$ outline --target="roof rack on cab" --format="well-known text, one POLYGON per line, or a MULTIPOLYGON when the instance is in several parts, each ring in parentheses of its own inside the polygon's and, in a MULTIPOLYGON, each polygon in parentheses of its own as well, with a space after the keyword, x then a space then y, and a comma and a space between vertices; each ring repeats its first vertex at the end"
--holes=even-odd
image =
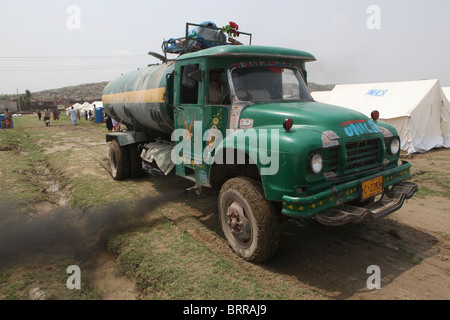
MULTIPOLYGON (((169 53, 176 54, 183 54, 223 45, 243 45, 232 36, 228 36, 224 33, 223 28, 218 28, 214 22, 207 21, 200 24, 186 23, 186 27, 185 36, 180 38, 172 38, 163 41, 162 50, 165 54, 169 53), (196 27, 191 30, 190 27, 196 27)), ((252 34, 239 31, 234 33, 235 36, 244 35, 249 36, 249 44, 251 46, 252 34)), ((234 26, 238 26, 235 23, 234 26)))

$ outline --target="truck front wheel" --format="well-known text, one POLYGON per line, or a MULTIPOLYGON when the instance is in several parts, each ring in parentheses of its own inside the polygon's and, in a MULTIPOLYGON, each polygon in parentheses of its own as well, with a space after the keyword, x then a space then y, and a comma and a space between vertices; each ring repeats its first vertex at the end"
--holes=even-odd
POLYGON ((116 140, 112 140, 110 146, 109 153, 111 172, 112 177, 116 180, 123 180, 129 178, 130 174, 130 156, 128 146, 120 146, 116 140))
POLYGON ((219 202, 218 206, 221 224, 225 236, 235 253, 248 261, 256 263, 262 262, 272 256, 277 249, 279 240, 278 221, 272 203, 265 199, 263 189, 256 180, 246 177, 233 178, 224 183, 219 194, 219 202))

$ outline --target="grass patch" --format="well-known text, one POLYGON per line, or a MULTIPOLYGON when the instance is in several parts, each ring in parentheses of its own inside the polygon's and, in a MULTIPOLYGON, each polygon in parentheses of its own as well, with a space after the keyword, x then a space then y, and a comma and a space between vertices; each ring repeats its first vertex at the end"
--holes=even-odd
MULTIPOLYGON (((196 218, 185 219, 174 224, 169 218, 172 212, 182 210, 176 198, 171 202, 154 210, 145 226, 128 228, 127 232, 105 236, 110 249, 118 254, 117 258, 119 271, 132 277, 145 299, 171 299, 175 300, 232 299, 238 300, 259 299, 302 299, 306 291, 281 278, 265 279, 262 275, 265 271, 242 260, 232 259, 226 254, 195 238, 196 232, 205 232, 196 218)), ((103 125, 95 125, 82 119, 77 127, 72 127, 69 120, 62 117, 59 121, 53 121, 49 129, 35 117, 24 117, 16 119, 14 130, 0 131, 0 144, 5 151, 0 151, 0 171, 5 192, 0 193, 0 200, 11 201, 29 208, 40 208, 41 202, 50 203, 49 197, 41 189, 44 176, 38 172, 41 168, 49 169, 51 176, 70 199, 70 206, 82 208, 81 213, 93 213, 96 209, 120 200, 128 200, 132 202, 152 193, 164 194, 166 183, 152 185, 142 179, 133 179, 119 182, 112 179, 103 167, 108 156, 105 146, 95 143, 104 141, 106 129, 103 125)), ((89 268, 68 256, 57 254, 53 251, 46 253, 34 253, 25 259, 9 262, 8 266, 0 270, 0 299, 28 299, 29 290, 38 287, 50 295, 50 299, 98 299, 99 294, 89 283, 89 275, 85 273, 89 268), (74 264, 80 266, 82 273, 82 290, 70 290, 65 287, 69 276, 66 272, 67 267, 74 264)), ((9 223, 15 223, 15 215, 13 221, 1 221, 4 228, 9 223)), ((178 189, 185 187, 176 185, 178 189)))
POLYGON ((443 192, 430 189, 424 186, 420 186, 419 190, 416 194, 415 196, 416 196, 419 198, 434 197, 440 197, 444 196, 443 192))
POLYGON ((20 127, 13 130, 4 130, 0 136, 0 143, 3 151, 0 152, 0 160, 2 164, 0 168, 2 191, 0 194, 0 200, 4 202, 13 200, 20 205, 25 203, 29 204, 45 200, 39 187, 32 183, 30 179, 35 173, 35 164, 46 158, 39 152, 38 147, 33 143, 32 139, 24 134, 23 130, 20 127), (31 150, 29 153, 22 150, 31 150))
MULTIPOLYGON (((49 197, 45 190, 45 183, 46 176, 40 171, 46 168, 51 171, 51 179, 60 182, 64 171, 65 161, 71 157, 72 151, 64 152, 48 155, 43 152, 47 147, 59 144, 64 144, 64 133, 63 120, 57 129, 50 129, 33 117, 24 116, 15 119, 13 130, 0 130, 0 187, 2 191, 0 195, 0 213, 2 226, 6 228, 11 224, 21 223, 25 214, 31 216, 37 213, 33 210, 35 204, 49 202, 49 197), (58 164, 54 168, 53 164, 58 164)), ((20 259, 16 257, 0 257, 2 264, 0 271, 0 299, 7 300, 29 300, 29 290, 38 287, 49 295, 49 299, 63 300, 98 299, 99 295, 90 285, 86 271, 87 267, 82 266, 82 262, 65 255, 37 252, 20 259), (70 275, 66 273, 67 267, 75 264, 81 267, 82 290, 71 290, 66 287, 66 281, 70 275)), ((66 180, 67 185, 71 182, 66 180)))
MULTIPOLYGON (((256 279, 249 269, 236 266, 224 257, 216 254, 203 244, 195 239, 186 231, 180 230, 167 218, 156 219, 156 224, 131 232, 118 235, 112 238, 109 244, 110 249, 119 254, 119 269, 133 278, 137 283, 139 289, 144 295, 146 299, 168 299, 181 300, 234 299, 238 300, 257 299, 287 299, 292 298, 289 284, 279 280, 274 288, 267 288, 256 279)), ((297 299, 301 296, 298 291, 293 293, 297 299)))
POLYGON ((418 197, 437 196, 446 198, 450 200, 450 177, 442 172, 434 171, 417 171, 414 175, 414 180, 419 186, 419 191, 417 194, 418 197))
POLYGON ((92 287, 88 279, 88 274, 82 270, 86 269, 81 262, 69 256, 56 255, 47 254, 27 258, 19 264, 0 271, 0 300, 29 300, 29 291, 34 288, 39 288, 48 295, 48 300, 93 300, 99 298, 98 294, 92 287), (67 268, 71 265, 76 265, 80 266, 81 272, 81 290, 75 290, 68 289, 66 283, 70 275, 67 272, 67 268))

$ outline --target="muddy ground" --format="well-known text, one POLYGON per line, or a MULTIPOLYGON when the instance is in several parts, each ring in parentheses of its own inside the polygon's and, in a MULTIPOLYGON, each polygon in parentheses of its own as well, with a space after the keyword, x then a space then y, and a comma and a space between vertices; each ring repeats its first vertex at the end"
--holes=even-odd
MULTIPOLYGON (((281 281, 289 287, 302 289, 302 294, 295 297, 306 300, 317 299, 386 300, 450 299, 450 199, 446 183, 450 169, 450 150, 438 149, 425 154, 406 156, 404 160, 412 162, 414 178, 421 188, 420 194, 408 201, 401 210, 379 221, 339 227, 326 227, 313 220, 285 220, 280 224, 281 236, 279 249, 273 258, 263 264, 255 265, 242 261, 231 252, 221 231, 216 202, 218 190, 207 190, 199 196, 194 193, 179 194, 173 202, 164 203, 162 214, 179 229, 185 231, 210 250, 238 268, 244 268, 267 287, 281 281), (372 265, 379 266, 381 274, 381 289, 368 289, 367 280, 373 274, 368 269, 372 265)), ((45 155, 53 156, 70 151, 75 160, 53 169, 48 163, 42 168, 36 167, 42 188, 46 190, 48 201, 36 201, 33 205, 34 215, 45 215, 61 208, 68 211, 76 205, 73 200, 76 187, 67 183, 67 173, 88 175, 93 179, 110 179, 108 163, 108 146, 104 141, 106 130, 101 126, 74 126, 54 123, 45 132, 55 136, 63 143, 53 144, 40 140, 41 150, 45 155)), ((98 299, 142 299, 147 297, 137 285, 137 278, 118 272, 118 254, 105 249, 97 253, 87 272, 92 285, 98 293, 98 299)), ((123 187, 135 195, 155 194, 159 195, 193 186, 190 182, 173 175, 167 177, 149 170, 145 177, 123 183, 123 187)), ((43 130, 41 123, 36 120, 24 125, 24 132, 33 132, 43 130)), ((117 197, 111 196, 110 202, 116 201, 117 197)), ((288 294, 287 299, 294 297, 288 294)))

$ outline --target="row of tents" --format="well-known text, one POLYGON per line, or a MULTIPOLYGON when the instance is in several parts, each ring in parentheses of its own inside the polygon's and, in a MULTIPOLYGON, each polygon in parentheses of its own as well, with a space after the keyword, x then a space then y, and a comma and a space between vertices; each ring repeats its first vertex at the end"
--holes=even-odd
POLYGON ((441 87, 439 79, 429 80, 398 82, 337 85, 330 91, 322 91, 312 92, 312 96, 316 101, 339 106, 358 111, 370 117, 373 110, 378 110, 380 114, 379 120, 389 123, 397 129, 402 142, 402 150, 408 153, 421 153, 440 147, 450 148, 450 87, 441 87))
POLYGON ((80 115, 83 116, 90 111, 91 111, 93 115, 95 113, 95 109, 99 109, 97 108, 103 109, 103 102, 101 101, 96 101, 92 103, 86 102, 82 104, 78 103, 77 103, 65 109, 66 115, 69 115, 70 111, 72 107, 76 110, 78 110, 80 111, 80 115))

